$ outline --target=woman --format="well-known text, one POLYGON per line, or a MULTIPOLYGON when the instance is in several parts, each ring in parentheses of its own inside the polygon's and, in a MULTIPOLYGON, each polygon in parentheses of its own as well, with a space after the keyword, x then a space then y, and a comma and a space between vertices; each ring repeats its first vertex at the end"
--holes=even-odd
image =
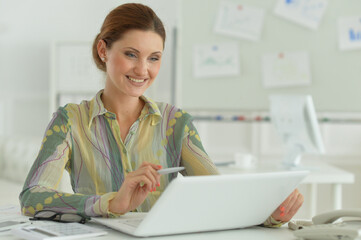
MULTIPOLYGON (((162 22, 150 8, 141 4, 123 4, 109 13, 93 43, 93 57, 98 68, 106 73, 105 88, 97 93, 91 101, 84 101, 79 104, 69 104, 64 107, 60 107, 53 117, 47 129, 40 152, 28 176, 20 197, 23 214, 32 215, 37 211, 46 209, 58 212, 76 213, 88 216, 116 216, 131 211, 148 211, 176 174, 161 176, 156 172, 163 167, 185 166, 184 175, 203 175, 218 174, 218 171, 203 149, 200 139, 189 115, 184 111, 168 104, 155 102, 142 95, 154 81, 160 68, 166 35, 162 22), (72 187, 75 194, 62 193, 55 190, 61 178, 64 168, 70 173, 72 187)), ((265 224, 272 226, 289 220, 302 204, 302 195, 295 191, 265 224)))

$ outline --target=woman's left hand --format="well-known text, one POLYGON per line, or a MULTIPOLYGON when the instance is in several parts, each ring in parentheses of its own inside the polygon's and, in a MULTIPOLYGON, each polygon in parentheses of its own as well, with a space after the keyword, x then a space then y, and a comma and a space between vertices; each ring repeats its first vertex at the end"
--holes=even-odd
POLYGON ((271 216, 276 220, 278 221, 287 222, 291 220, 292 218, 297 212, 302 205, 304 201, 304 197, 303 196, 298 190, 299 189, 295 189, 279 207, 275 210, 271 216))

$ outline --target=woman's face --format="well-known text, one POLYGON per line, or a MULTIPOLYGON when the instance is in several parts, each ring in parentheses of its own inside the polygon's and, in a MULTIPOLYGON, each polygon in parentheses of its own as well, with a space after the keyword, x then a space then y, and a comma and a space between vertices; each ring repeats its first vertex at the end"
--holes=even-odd
POLYGON ((106 50, 106 57, 107 81, 106 85, 112 88, 122 94, 133 97, 140 97, 145 91, 154 81, 158 73, 160 68, 163 49, 163 41, 160 35, 152 31, 132 30, 126 32, 121 39, 113 43, 112 47, 106 50))

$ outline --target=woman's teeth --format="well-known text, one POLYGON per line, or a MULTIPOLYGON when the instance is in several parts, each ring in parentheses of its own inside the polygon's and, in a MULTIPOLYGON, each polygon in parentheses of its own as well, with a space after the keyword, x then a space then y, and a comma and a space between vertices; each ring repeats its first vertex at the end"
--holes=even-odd
POLYGON ((145 81, 144 79, 135 79, 128 76, 128 80, 129 79, 134 82, 141 83, 145 81))

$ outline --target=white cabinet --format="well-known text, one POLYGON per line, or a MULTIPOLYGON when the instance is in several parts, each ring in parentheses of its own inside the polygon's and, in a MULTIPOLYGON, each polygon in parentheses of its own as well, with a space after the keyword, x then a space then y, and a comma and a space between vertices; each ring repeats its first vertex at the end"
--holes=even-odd
POLYGON ((51 54, 51 65, 50 88, 50 114, 57 110, 58 107, 70 103, 79 103, 85 99, 91 99, 104 85, 105 74, 96 67, 92 57, 92 42, 79 42, 61 41, 52 43, 51 54))

